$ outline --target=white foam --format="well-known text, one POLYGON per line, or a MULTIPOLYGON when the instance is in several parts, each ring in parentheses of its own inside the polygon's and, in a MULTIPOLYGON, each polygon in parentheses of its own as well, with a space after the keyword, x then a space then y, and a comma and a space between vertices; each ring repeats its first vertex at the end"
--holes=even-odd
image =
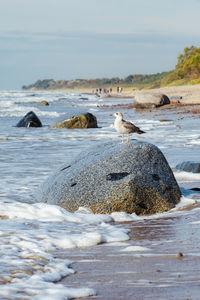
POLYGON ((190 141, 189 143, 192 145, 200 145, 200 137, 198 136, 196 136, 195 139, 190 141))
POLYGON ((0 252, 0 279, 9 282, 5 285, 1 286, 0 293, 0 297, 9 297, 14 299, 17 294, 19 296, 24 293, 32 297, 31 299, 69 299, 72 297, 79 297, 95 295, 95 290, 86 288, 78 289, 70 289, 62 285, 55 285, 55 283, 64 277, 74 272, 70 266, 71 262, 65 259, 56 258, 53 253, 61 249, 71 249, 77 247, 90 247, 102 243, 124 241, 129 240, 128 230, 118 226, 114 226, 106 222, 112 222, 113 220, 109 215, 96 215, 83 212, 71 213, 55 205, 50 205, 43 203, 30 204, 13 201, 0 202, 1 219, 0 217, 0 235, 1 239, 0 252))
POLYGON ((31 205, 29 204, 12 201, 5 203, 0 202, 0 207, 1 215, 6 215, 10 218, 18 218, 22 219, 35 220, 43 222, 64 222, 62 221, 69 222, 79 223, 98 224, 104 222, 112 222, 113 220, 111 216, 105 215, 95 214, 97 215, 86 213, 88 214, 78 212, 76 213, 71 213, 60 207, 56 205, 51 205, 43 203, 36 203, 31 205))
POLYGON ((10 105, 12 106, 4 107, 4 109, 0 111, 0 117, 21 117, 25 115, 28 111, 33 111, 35 112, 37 116, 43 116, 54 117, 58 117, 64 114, 65 113, 59 113, 52 111, 42 111, 35 107, 31 106, 27 107, 28 106, 19 106, 14 104, 10 105))
POLYGON ((200 180, 200 173, 196 173, 181 171, 175 171, 174 174, 175 178, 179 181, 192 182, 196 181, 199 182, 200 180))
POLYGON ((139 252, 146 251, 150 250, 150 248, 139 246, 129 246, 121 250, 123 252, 139 252))

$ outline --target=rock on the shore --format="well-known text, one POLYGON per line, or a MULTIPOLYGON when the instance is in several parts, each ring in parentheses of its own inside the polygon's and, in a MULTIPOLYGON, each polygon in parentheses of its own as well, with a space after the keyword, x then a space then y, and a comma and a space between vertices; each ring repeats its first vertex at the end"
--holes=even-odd
POLYGON ((61 122, 58 122, 55 126, 55 128, 62 128, 73 129, 78 128, 76 129, 93 128, 97 128, 97 120, 96 118, 93 114, 89 113, 85 113, 87 114, 82 114, 75 116, 70 119, 65 120, 61 122))
POLYGON ((188 162, 183 162, 177 165, 176 168, 177 170, 186 171, 184 172, 200 173, 200 163, 198 162, 186 161, 188 162))
POLYGON ((158 107, 166 104, 170 104, 170 100, 169 99, 166 95, 162 94, 152 93, 138 93, 134 98, 134 106, 135 108, 144 109, 150 109, 158 107))
POLYGON ((123 211, 129 213, 135 212, 138 215, 147 215, 166 211, 174 207, 180 201, 181 193, 173 174, 165 158, 160 150, 155 146, 149 143, 143 142, 135 142, 125 145, 110 142, 103 144, 98 144, 94 149, 84 153, 71 162, 66 163, 44 182, 37 191, 36 196, 37 200, 40 201, 59 205, 70 211, 75 211, 80 207, 88 207, 95 213, 110 213, 116 211, 123 211))
POLYGON ((42 123, 41 122, 37 116, 33 111, 28 112, 17 124, 16 127, 28 127, 26 128, 33 127, 42 127, 42 123))

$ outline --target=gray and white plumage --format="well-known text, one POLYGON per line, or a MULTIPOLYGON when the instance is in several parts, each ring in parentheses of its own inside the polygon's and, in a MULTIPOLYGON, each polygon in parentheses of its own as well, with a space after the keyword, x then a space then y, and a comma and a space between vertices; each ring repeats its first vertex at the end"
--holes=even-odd
POLYGON ((122 113, 118 112, 117 111, 114 115, 116 118, 114 124, 114 126, 116 130, 117 131, 123 135, 126 134, 136 133, 139 134, 146 133, 143 131, 138 127, 133 124, 133 123, 123 120, 123 116, 122 113))

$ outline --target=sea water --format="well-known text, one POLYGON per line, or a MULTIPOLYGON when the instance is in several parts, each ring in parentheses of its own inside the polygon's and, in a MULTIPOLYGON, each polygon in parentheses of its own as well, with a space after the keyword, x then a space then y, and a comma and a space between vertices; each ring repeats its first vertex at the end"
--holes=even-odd
MULTIPOLYGON (((200 175, 183 172, 179 172, 174 169, 177 163, 190 160, 199 161, 200 139, 200 119, 185 117, 172 112, 159 111, 151 113, 137 112, 132 109, 128 109, 128 104, 132 103, 133 99, 116 99, 100 97, 78 93, 60 92, 0 91, 0 172, 1 176, 0 203, 0 299, 68 299, 95 295, 97 291, 92 287, 84 286, 68 287, 60 281, 64 278, 73 274, 72 262, 55 254, 67 250, 80 248, 84 250, 103 243, 109 243, 118 249, 118 254, 131 253, 139 254, 148 252, 149 249, 145 243, 135 245, 129 244, 129 228, 120 222, 143 222, 145 227, 145 220, 175 217, 186 213, 181 209, 200 200, 198 193, 190 193, 187 187, 194 187, 200 182, 200 175), (150 142, 159 147, 164 154, 173 170, 176 178, 182 189, 183 196, 179 205, 169 213, 159 214, 149 217, 139 217, 134 214, 130 215, 123 212, 116 212, 109 215, 95 215, 86 209, 80 208, 76 213, 71 213, 57 206, 36 202, 34 198, 34 192, 40 183, 44 181, 56 168, 70 160, 90 146, 91 150, 96 143, 103 143, 111 139, 120 144, 121 138, 113 126, 114 119, 113 114, 117 110, 123 113, 125 119, 129 120, 146 132, 143 136, 133 136, 130 142, 134 142, 134 138, 150 142), (77 114, 89 112, 96 116, 99 128, 82 130, 78 129, 70 130, 53 128, 54 123, 77 114), (43 124, 42 128, 16 128, 16 124, 25 114, 31 110, 35 112, 43 124), (49 106, 38 106, 39 102, 48 100, 49 106), (117 108, 117 104, 125 104, 123 105, 117 108)), ((200 218, 194 221, 199 224, 200 218)))

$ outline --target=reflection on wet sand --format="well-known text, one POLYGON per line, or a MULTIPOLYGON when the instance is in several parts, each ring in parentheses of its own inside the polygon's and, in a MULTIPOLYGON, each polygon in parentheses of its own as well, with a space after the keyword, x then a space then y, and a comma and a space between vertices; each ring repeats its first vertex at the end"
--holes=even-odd
MULTIPOLYGON (((200 286, 199 282, 200 270, 199 266, 200 262, 200 224, 191 224, 200 219, 196 211, 200 209, 197 204, 193 209, 186 210, 180 214, 165 218, 128 222, 123 224, 124 227, 131 229, 130 236, 131 240, 127 242, 96 246, 87 250, 78 249, 74 249, 73 253, 66 251, 58 254, 61 256, 69 258, 76 261, 73 265, 73 269, 77 272, 61 282, 72 287, 79 284, 94 288, 98 291, 94 299, 104 300, 107 299, 112 300, 121 299, 125 300, 136 299, 198 299, 200 286), (127 247, 130 250, 126 251, 127 247), (142 249, 141 245, 145 248, 142 249)), ((200 200, 200 195, 197 196, 200 200)), ((83 298, 89 300, 90 298, 83 298)))

